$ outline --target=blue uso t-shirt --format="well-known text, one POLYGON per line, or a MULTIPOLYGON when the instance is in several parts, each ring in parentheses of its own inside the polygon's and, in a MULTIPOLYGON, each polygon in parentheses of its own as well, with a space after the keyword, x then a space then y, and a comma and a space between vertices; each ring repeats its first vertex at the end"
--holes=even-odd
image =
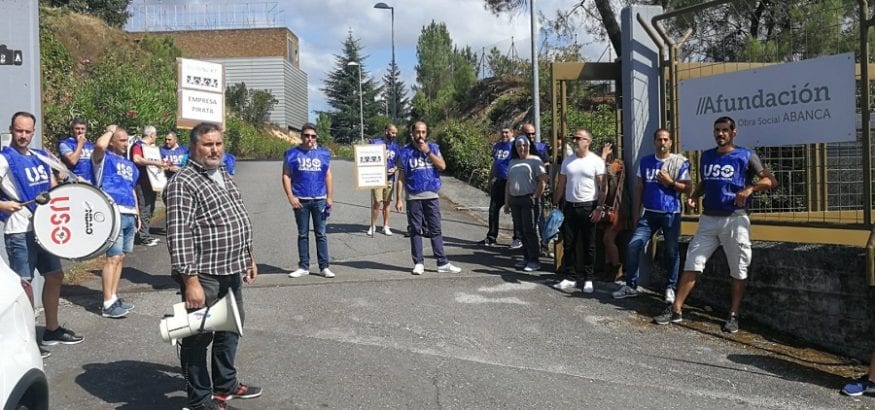
POLYGON ((298 147, 287 150, 284 156, 284 166, 291 177, 292 181, 292 190, 294 195, 299 198, 309 199, 327 198, 327 188, 325 182, 325 178, 330 165, 330 152, 327 148, 317 147, 311 150, 305 150, 298 147))

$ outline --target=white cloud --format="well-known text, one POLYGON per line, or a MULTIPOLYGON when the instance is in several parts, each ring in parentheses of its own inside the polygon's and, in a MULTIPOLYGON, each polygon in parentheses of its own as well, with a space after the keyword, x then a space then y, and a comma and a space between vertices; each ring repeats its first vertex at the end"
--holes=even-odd
MULTIPOLYGON (((363 64, 372 77, 381 78, 391 59, 391 14, 389 10, 373 9, 376 0, 279 0, 276 8, 271 13, 300 38, 301 68, 308 74, 309 106, 312 118, 314 110, 327 110, 324 94, 320 91, 327 73, 335 69, 334 55, 342 52, 342 43, 349 32, 361 41, 366 59, 363 64)), ((392 0, 383 2, 395 7, 394 23, 396 59, 402 74, 401 78, 409 87, 415 83, 416 45, 421 29, 432 21, 445 23, 452 39, 457 46, 469 46, 477 52, 494 46, 505 53, 513 49, 524 59, 530 55, 530 31, 528 11, 497 16, 486 10, 482 0, 392 0)), ((536 8, 546 16, 552 16, 558 8, 569 8, 576 0, 537 0, 536 8)), ((208 4, 206 0, 145 0, 149 4, 208 4)), ((245 7, 248 1, 231 1, 245 7)))

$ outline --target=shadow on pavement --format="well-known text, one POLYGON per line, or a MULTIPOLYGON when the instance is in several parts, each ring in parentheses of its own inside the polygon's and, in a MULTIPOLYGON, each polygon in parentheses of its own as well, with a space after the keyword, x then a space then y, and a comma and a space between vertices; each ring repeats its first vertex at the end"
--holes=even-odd
POLYGON ((83 366, 83 373, 76 377, 75 382, 89 393, 118 409, 137 409, 182 408, 186 402, 184 390, 185 386, 185 381, 181 376, 179 368, 158 364, 127 360, 109 363, 87 364, 83 366), (166 397, 170 393, 179 393, 178 397, 166 397))
POLYGON ((346 261, 342 262, 338 261, 332 261, 332 266, 342 266, 354 269, 359 269, 383 271, 398 272, 410 272, 412 265, 410 267, 404 266, 390 265, 373 261, 346 261))
MULTIPOLYGON (((159 274, 154 274, 146 272, 136 268, 128 267, 124 267, 122 273, 122 279, 135 284, 146 284, 157 290, 176 288, 177 284, 173 280, 168 272, 163 272, 159 274)), ((99 276, 101 272, 93 272, 99 276)))
POLYGON ((288 269, 284 269, 280 267, 272 265, 259 263, 257 265, 259 275, 268 275, 279 274, 286 275, 289 271, 288 269))
POLYGON ((750 354, 729 354, 727 359, 735 363, 761 369, 765 372, 783 380, 812 384, 831 389, 840 389, 842 385, 848 381, 848 379, 791 361, 776 357, 750 354))

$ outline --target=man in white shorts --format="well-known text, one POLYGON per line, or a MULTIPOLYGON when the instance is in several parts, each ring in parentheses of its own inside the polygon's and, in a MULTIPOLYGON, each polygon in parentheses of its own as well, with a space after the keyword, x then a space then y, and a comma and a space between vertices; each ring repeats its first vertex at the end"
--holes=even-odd
POLYGON ((666 308, 664 312, 653 319, 657 325, 682 322, 682 306, 695 285, 697 275, 703 272, 707 261, 716 248, 722 245, 728 262, 731 278, 731 312, 722 327, 723 332, 734 333, 738 331, 738 312, 746 284, 747 270, 751 260, 750 225, 748 210, 751 195, 756 192, 765 192, 777 186, 777 181, 769 170, 765 168, 755 152, 733 144, 736 134, 735 121, 729 117, 720 117, 715 121, 713 133, 717 147, 703 152, 700 159, 699 173, 701 178, 687 202, 690 207, 695 206, 697 198, 703 195, 703 211, 699 221, 698 229, 688 248, 684 269, 674 303, 666 308), (753 182, 754 175, 759 178, 757 182, 753 182))

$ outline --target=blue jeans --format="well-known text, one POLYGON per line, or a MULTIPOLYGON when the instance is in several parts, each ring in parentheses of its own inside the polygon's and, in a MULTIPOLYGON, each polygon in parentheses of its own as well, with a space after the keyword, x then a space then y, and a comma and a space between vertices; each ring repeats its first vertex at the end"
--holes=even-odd
POLYGON ((132 253, 135 233, 136 229, 136 216, 131 214, 121 214, 121 221, 120 219, 121 228, 119 234, 114 243, 106 252, 106 256, 110 257, 132 253))
POLYGON ((423 200, 408 200, 407 207, 408 230, 410 237, 411 248, 413 264, 422 264, 424 260, 422 240, 423 233, 430 238, 433 252, 439 266, 447 264, 448 260, 444 252, 441 228, 441 223, 440 204, 438 199, 427 199, 423 200))
POLYGON ((300 199, 301 207, 294 210, 298 233, 299 268, 309 270, 310 259, 309 254, 309 221, 312 220, 316 243, 316 248, 319 267, 320 271, 330 266, 326 230, 326 220, 322 218, 322 213, 327 203, 326 199, 300 199))
POLYGON ((56 274, 62 273, 62 269, 60 259, 56 256, 50 253, 37 244, 34 231, 30 231, 25 233, 13 233, 4 235, 6 251, 9 259, 9 267, 15 272, 24 280, 31 281, 33 278, 33 273, 36 268, 41 275, 56 274))
MULTIPOLYGON (((193 335, 180 340, 179 356, 184 377, 187 382, 186 387, 189 406, 205 405, 210 401, 213 393, 224 393, 234 392, 238 386, 237 373, 235 363, 239 335, 233 332, 220 331, 193 335), (207 365, 207 350, 211 343, 211 365, 207 365)), ((241 321, 245 322, 245 312, 243 308, 243 298, 241 288, 241 278, 239 274, 220 276, 199 274, 198 279, 203 290, 206 306, 212 306, 229 292, 234 294, 241 321)), ((183 302, 185 299, 185 284, 178 275, 173 275, 174 280, 180 285, 183 302)))
POLYGON ((641 252, 651 238, 654 233, 661 229, 663 233, 664 241, 663 263, 667 274, 666 288, 676 289, 676 285, 678 277, 680 259, 678 249, 678 242, 680 234, 681 218, 680 213, 662 213, 646 211, 640 219, 629 242, 627 250, 627 259, 625 267, 626 284, 633 288, 637 288, 638 272, 641 252))

